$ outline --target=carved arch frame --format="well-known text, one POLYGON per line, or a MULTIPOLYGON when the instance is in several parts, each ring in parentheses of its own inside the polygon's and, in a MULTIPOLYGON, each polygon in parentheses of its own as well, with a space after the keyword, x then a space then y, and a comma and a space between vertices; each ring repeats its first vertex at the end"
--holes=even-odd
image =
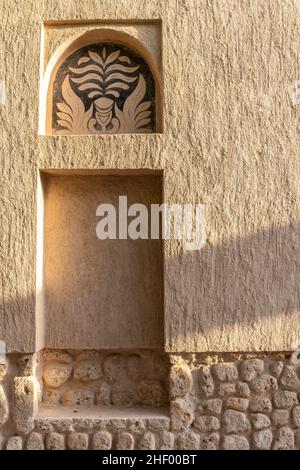
POLYGON ((91 45, 98 42, 110 42, 114 44, 119 44, 129 48, 134 52, 142 57, 148 65, 155 82, 155 116, 156 128, 155 133, 163 133, 163 87, 162 74, 157 65, 151 53, 143 43, 134 37, 124 32, 106 28, 104 29, 98 28, 86 32, 75 39, 73 38, 66 41, 55 51, 47 65, 45 72, 41 80, 40 95, 40 109, 39 132, 42 135, 54 136, 52 126, 53 94, 53 84, 58 70, 61 65, 69 56, 83 47, 91 45))

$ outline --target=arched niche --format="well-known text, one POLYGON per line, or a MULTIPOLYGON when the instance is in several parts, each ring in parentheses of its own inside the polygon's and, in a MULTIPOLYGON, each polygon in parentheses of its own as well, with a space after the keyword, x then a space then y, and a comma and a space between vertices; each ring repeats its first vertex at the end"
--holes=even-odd
POLYGON ((162 132, 162 87, 160 75, 152 56, 145 46, 138 40, 123 32, 107 29, 96 29, 85 33, 76 39, 63 44, 52 57, 46 69, 41 92, 44 101, 41 110, 40 133, 48 135, 85 135, 145 133, 162 132))

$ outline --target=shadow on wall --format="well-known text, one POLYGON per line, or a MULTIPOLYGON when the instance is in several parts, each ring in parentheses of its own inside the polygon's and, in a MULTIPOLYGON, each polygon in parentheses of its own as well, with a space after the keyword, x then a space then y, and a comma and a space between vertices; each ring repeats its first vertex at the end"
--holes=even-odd
POLYGON ((243 239, 232 240, 217 246, 205 245, 201 251, 186 252, 174 258, 165 259, 165 312, 171 312, 165 321, 167 350, 188 351, 248 351, 292 349, 292 343, 300 337, 300 224, 292 221, 288 226, 272 228, 243 239))
MULTIPOLYGON (((166 348, 170 351, 230 351, 291 350, 293 341, 300 338, 300 267, 299 244, 300 224, 292 221, 287 227, 275 227, 244 239, 229 241, 218 246, 205 245, 200 252, 186 252, 173 258, 165 259, 165 328, 166 348)), ((21 297, 3 304, 0 319, 0 338, 5 340, 9 351, 31 352, 34 341, 34 297, 26 299, 21 297)))

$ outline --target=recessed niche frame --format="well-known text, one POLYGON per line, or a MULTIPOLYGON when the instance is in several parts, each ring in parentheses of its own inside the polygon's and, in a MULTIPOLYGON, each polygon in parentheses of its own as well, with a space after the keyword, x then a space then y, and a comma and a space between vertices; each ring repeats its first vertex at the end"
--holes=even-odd
POLYGON ((148 205, 163 202, 163 171, 146 169, 134 170, 92 170, 40 169, 38 173, 37 225, 36 316, 36 341, 38 351, 45 348, 74 349, 120 350, 137 349, 164 350, 164 248, 161 240, 97 240, 96 233, 97 218, 96 211, 99 203, 112 203, 117 207, 119 195, 128 195, 128 206, 138 201, 148 205), (61 321, 69 327, 62 329, 61 321))
MULTIPOLYGON (((157 62, 145 44, 138 39, 125 32, 111 28, 106 27, 101 29, 101 27, 86 31, 75 39, 71 38, 63 42, 55 51, 52 55, 43 73, 42 60, 41 64, 40 91, 40 106, 39 133, 42 135, 54 136, 53 135, 99 135, 113 134, 114 132, 80 132, 76 133, 68 132, 62 132, 56 133, 53 129, 53 101, 54 85, 57 74, 62 65, 72 56, 82 49, 103 44, 110 44, 113 46, 119 46, 132 52, 136 57, 140 57, 143 62, 149 69, 154 85, 154 111, 153 116, 154 128, 145 132, 156 133, 163 133, 163 86, 162 71, 157 67, 157 62)), ((105 118, 106 111, 102 109, 98 116, 100 120, 105 118)), ((141 133, 139 132, 122 132, 122 126, 120 131, 116 132, 119 135, 131 133, 141 133)), ((146 113, 147 109, 139 108, 146 113)), ((146 103, 145 99, 141 104, 146 103)))

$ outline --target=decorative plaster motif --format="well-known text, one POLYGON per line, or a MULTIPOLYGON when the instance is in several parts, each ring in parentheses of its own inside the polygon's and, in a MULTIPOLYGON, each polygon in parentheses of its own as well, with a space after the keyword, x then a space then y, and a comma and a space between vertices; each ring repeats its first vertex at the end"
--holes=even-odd
POLYGON ((154 115, 153 111, 154 91, 154 85, 152 76, 145 62, 122 46, 108 45, 98 45, 92 47, 82 48, 76 57, 71 56, 61 67, 58 72, 59 77, 54 86, 54 121, 55 133, 60 134, 146 133, 154 131, 154 115), (61 94, 55 90, 59 87, 61 81, 61 94), (75 66, 71 66, 75 59, 75 66))

